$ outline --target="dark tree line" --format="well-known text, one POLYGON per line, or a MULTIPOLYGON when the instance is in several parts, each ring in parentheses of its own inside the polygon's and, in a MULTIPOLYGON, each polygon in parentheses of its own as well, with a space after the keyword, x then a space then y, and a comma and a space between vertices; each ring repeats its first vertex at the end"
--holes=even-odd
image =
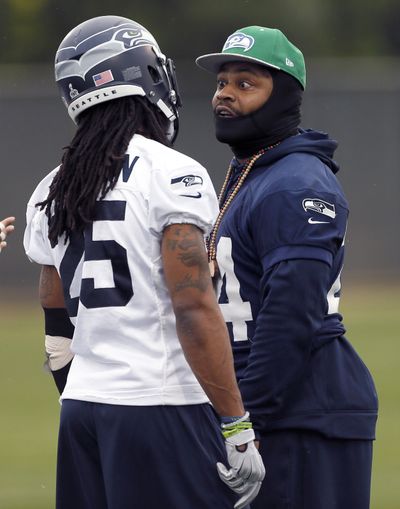
POLYGON ((143 24, 153 32, 163 49, 175 58, 193 57, 220 48, 228 34, 237 28, 252 24, 280 28, 310 56, 400 56, 400 1, 394 0, 302 0, 186 0, 0 0, 0 34, 2 42, 0 49, 0 63, 31 63, 52 61, 55 50, 63 36, 77 24, 91 17, 108 14, 114 14, 129 17, 143 24))

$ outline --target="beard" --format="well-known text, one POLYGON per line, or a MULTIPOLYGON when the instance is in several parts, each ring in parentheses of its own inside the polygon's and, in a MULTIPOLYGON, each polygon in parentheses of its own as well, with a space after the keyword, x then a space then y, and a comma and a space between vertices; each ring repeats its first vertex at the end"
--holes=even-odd
POLYGON ((268 100, 257 110, 245 115, 227 118, 214 115, 216 135, 217 140, 229 145, 237 158, 247 158, 259 151, 297 133, 301 118, 301 106, 303 90, 299 82, 287 73, 280 71, 272 71, 272 75, 274 84, 272 93, 268 100))

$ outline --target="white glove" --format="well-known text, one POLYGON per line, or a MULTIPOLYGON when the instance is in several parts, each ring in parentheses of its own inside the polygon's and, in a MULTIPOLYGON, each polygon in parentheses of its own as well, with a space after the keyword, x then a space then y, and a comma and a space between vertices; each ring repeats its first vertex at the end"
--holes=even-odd
POLYGON ((217 467, 218 473, 222 481, 230 487, 233 491, 242 496, 236 503, 234 509, 242 509, 252 501, 257 495, 261 487, 262 481, 265 475, 265 468, 260 455, 254 443, 255 435, 253 429, 246 429, 226 438, 226 444, 227 456, 230 469, 221 463, 217 463, 217 467), (245 444, 245 449, 242 453, 237 447, 245 444))

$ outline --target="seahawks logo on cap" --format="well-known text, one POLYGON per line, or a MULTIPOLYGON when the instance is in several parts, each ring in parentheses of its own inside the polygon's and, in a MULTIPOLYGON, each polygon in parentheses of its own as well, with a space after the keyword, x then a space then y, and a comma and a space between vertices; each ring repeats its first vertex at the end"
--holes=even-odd
POLYGON ((255 41, 253 37, 240 32, 231 35, 226 41, 222 51, 224 51, 233 48, 241 48, 245 51, 250 50, 253 45, 255 41))
POLYGON ((336 217, 335 206, 323 200, 319 199, 312 199, 308 198, 303 200, 302 205, 305 211, 311 211, 316 212, 334 219, 336 217))

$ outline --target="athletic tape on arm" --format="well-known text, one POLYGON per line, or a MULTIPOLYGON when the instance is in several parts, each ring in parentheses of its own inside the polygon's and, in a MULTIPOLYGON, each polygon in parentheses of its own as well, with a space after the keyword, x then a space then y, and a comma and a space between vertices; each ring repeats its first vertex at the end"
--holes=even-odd
POLYGON ((70 349, 71 341, 74 331, 74 327, 71 322, 65 308, 43 308, 45 319, 45 347, 47 359, 47 365, 52 374, 58 389, 61 394, 65 386, 70 366, 73 358, 73 354, 70 349))

